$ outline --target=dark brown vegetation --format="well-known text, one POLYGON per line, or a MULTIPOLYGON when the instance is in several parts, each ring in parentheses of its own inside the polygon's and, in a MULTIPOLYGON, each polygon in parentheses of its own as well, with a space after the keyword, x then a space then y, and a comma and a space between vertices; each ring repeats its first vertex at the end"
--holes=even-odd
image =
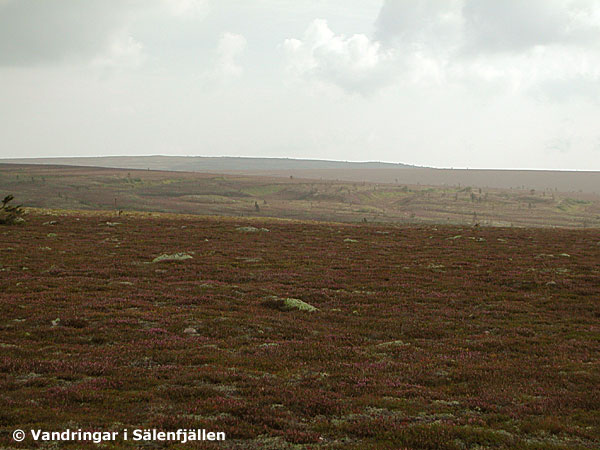
MULTIPOLYGON (((11 441, 9 432, 18 428, 114 430, 137 427, 166 429, 203 428, 228 433, 226 445, 190 444, 178 448, 278 449, 463 449, 467 448, 542 449, 594 449, 600 447, 600 231, 422 226, 351 225, 213 218, 185 218, 166 215, 110 215, 92 212, 51 215, 29 214, 27 226, 0 228, 0 448, 37 448, 30 439, 20 444, 11 441), (267 304, 272 297, 301 299, 319 311, 280 311, 267 304), (187 254, 193 259, 151 263, 158 255, 187 254), (242 232, 240 226, 268 227, 269 232, 242 232)), ((99 448, 91 444, 71 444, 70 448, 99 448)), ((133 444, 118 443, 116 447, 133 448, 133 444)))
POLYGON ((16 194, 20 202, 29 207, 125 211, 154 211, 206 215, 251 216, 288 218, 308 220, 418 224, 428 223, 501 226, 570 227, 583 228, 600 226, 600 194, 564 193, 547 190, 519 189, 487 189, 482 186, 437 186, 411 185, 401 178, 390 184, 377 184, 357 182, 262 177, 206 174, 183 172, 169 172, 52 166, 21 166, 5 164, 0 166, 0 188, 16 194))
POLYGON ((21 205, 16 206, 11 204, 15 197, 11 195, 7 195, 2 201, 0 205, 0 225, 13 225, 25 221, 22 219, 23 211, 21 205))

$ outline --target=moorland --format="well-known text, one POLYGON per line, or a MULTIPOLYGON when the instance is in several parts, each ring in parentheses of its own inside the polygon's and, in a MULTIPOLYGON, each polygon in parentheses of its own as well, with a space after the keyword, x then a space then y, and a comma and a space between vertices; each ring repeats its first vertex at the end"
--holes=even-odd
POLYGON ((139 427, 163 430, 202 429, 227 432, 226 444, 144 445, 117 441, 104 448, 344 449, 450 449, 594 449, 600 444, 600 305, 598 301, 600 230, 416 225, 319 223, 259 218, 204 217, 154 213, 130 213, 117 217, 114 212, 29 210, 25 224, 0 228, 0 448, 99 448, 92 443, 36 444, 29 438, 19 444, 9 439, 13 429, 75 429, 108 431, 139 427))
POLYGON ((209 448, 286 450, 331 449, 339 450, 592 449, 600 447, 600 202, 597 193, 476 186, 365 182, 266 176, 83 167, 0 164, 0 190, 24 205, 24 222, 0 226, 0 448, 99 448, 94 443, 14 442, 10 436, 14 429, 117 431, 137 428, 162 430, 201 429, 227 433, 227 442, 174 444, 124 441, 103 444, 104 448, 209 448))

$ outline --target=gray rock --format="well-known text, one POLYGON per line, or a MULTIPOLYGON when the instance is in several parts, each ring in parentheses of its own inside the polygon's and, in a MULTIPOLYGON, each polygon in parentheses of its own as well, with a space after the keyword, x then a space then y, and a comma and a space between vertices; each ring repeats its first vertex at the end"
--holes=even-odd
POLYGON ((276 296, 269 296, 262 305, 282 311, 290 311, 294 310, 310 312, 315 312, 319 310, 317 308, 299 299, 291 298, 280 298, 276 296))
POLYGON ((186 253, 177 253, 175 254, 164 254, 154 258, 152 262, 155 263, 173 261, 182 261, 192 259, 194 258, 190 255, 186 253))
POLYGON ((257 228, 252 226, 249 226, 245 227, 239 227, 235 230, 242 232, 252 233, 263 232, 269 232, 271 231, 266 228, 257 228))

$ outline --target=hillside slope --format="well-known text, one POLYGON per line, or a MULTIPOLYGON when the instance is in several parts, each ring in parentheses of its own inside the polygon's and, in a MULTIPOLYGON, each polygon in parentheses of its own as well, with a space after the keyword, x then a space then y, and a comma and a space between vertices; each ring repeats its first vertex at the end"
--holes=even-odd
POLYGON ((504 226, 569 227, 600 227, 600 196, 595 194, 563 193, 548 190, 492 189, 479 186, 432 186, 396 183, 392 184, 320 180, 198 173, 57 166, 0 164, 0 192, 15 195, 16 201, 30 207, 69 209, 141 211, 156 211, 206 215, 250 216, 350 222, 378 222, 420 224, 425 223, 504 226))

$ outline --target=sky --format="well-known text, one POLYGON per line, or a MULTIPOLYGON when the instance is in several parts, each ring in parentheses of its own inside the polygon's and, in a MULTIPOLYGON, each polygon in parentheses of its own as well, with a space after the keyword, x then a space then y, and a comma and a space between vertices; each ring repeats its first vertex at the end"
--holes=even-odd
POLYGON ((0 0, 0 158, 136 155, 245 156, 396 162, 432 167, 600 170, 600 0, 31 0, 0 0))

